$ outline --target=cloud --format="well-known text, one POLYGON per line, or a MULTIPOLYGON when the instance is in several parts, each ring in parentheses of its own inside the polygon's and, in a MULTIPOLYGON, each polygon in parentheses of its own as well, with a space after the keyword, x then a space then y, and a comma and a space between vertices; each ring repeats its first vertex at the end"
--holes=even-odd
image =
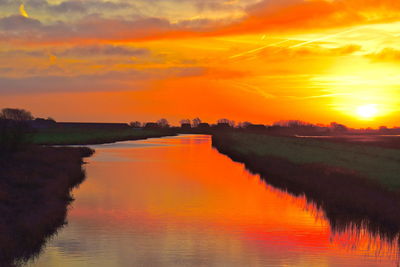
POLYGON ((358 25, 398 21, 400 18, 400 1, 386 0, 334 0, 330 1, 324 0, 282 0, 278 1, 268 0, 264 0, 247 8, 247 15, 240 21, 227 26, 221 29, 217 29, 217 33, 222 35, 227 34, 243 34, 263 32, 278 33, 287 32, 304 32, 332 28, 337 28, 358 25))
POLYGON ((0 94, 17 94, 50 92, 65 92, 106 91, 114 90, 114 91, 143 89, 153 81, 172 78, 177 78, 199 76, 203 74, 205 70, 199 67, 174 67, 170 68, 157 68, 142 70, 112 71, 96 74, 68 76, 54 75, 37 76, 13 78, 0 76, 0 94))
POLYGON ((362 48, 362 46, 352 44, 354 45, 348 45, 336 48, 331 49, 332 52, 339 55, 345 55, 352 54, 361 50, 362 48))
POLYGON ((0 18, 0 29, 4 31, 5 32, 11 33, 15 31, 26 31, 33 30, 37 31, 43 27, 42 23, 38 20, 18 15, 14 15, 8 17, 0 18))
MULTIPOLYGON (((72 12, 92 15, 61 22, 45 23, 35 19, 18 16, 11 16, 0 18, 0 41, 30 43, 94 43, 100 41, 109 42, 114 41, 125 42, 149 40, 220 36, 241 34, 258 33, 306 32, 329 28, 335 28, 361 24, 376 23, 400 19, 400 1, 384 0, 337 0, 333 1, 319 0, 283 0, 279 1, 265 0, 251 6, 247 6, 245 15, 240 18, 221 19, 201 18, 194 18, 172 22, 174 18, 162 17, 130 16, 106 17, 107 12, 113 9, 135 8, 124 2, 90 1, 69 0, 53 5, 41 0, 31 0, 30 5, 36 6, 45 5, 54 12, 65 13, 72 12), (88 10, 95 8, 104 9, 104 13, 92 14, 88 10)), ((204 2, 193 0, 189 1, 193 5, 198 6, 231 5, 211 0, 204 2)), ((152 2, 157 6, 163 1, 156 0, 152 2)))
POLYGON ((91 1, 69 0, 67 1, 61 2, 58 4, 50 4, 46 1, 46 7, 49 11, 53 12, 62 13, 87 13, 91 10, 112 11, 131 8, 133 5, 123 2, 98 1, 91 1))
POLYGON ((0 0, 0 6, 4 6, 15 5, 16 3, 16 1, 12 0, 0 0))
POLYGON ((53 12, 64 13, 74 12, 83 13, 87 12, 88 7, 82 2, 80 1, 64 1, 66 2, 62 2, 57 5, 50 5, 49 4, 48 9, 53 12))
MULTIPOLYGON (((56 13, 60 14, 65 13, 82 13, 89 14, 93 11, 103 11, 107 12, 125 9, 136 9, 131 3, 122 1, 118 2, 112 1, 90 0, 68 0, 55 3, 51 3, 45 0, 29 0, 24 4, 31 9, 44 12, 50 12, 50 14, 56 13)), ((13 0, 0 0, 0 6, 14 6, 17 1, 13 0)))
POLYGON ((0 18, 0 40, 34 43, 62 43, 72 43, 85 40, 117 40, 136 39, 157 38, 168 32, 174 31, 177 27, 165 19, 153 18, 147 18, 130 21, 119 19, 108 19, 97 16, 89 16, 74 23, 67 24, 62 22, 49 25, 43 24, 38 20, 17 15, 0 18))
POLYGON ((380 62, 391 62, 400 63, 400 50, 399 50, 392 48, 385 48, 380 51, 375 53, 372 53, 368 54, 365 56, 373 61, 380 62))
POLYGON ((288 51, 289 55, 290 53, 292 54, 302 56, 335 56, 333 57, 349 55, 354 53, 360 51, 362 47, 359 45, 346 45, 341 47, 333 48, 325 48, 317 46, 311 47, 301 48, 297 49, 293 49, 292 52, 288 51))
POLYGON ((351 44, 334 48, 327 48, 317 44, 313 45, 308 47, 295 47, 297 48, 270 45, 266 45, 258 48, 242 52, 241 53, 232 55, 229 59, 236 60, 251 58, 256 54, 259 58, 270 61, 280 61, 278 62, 291 61, 296 59, 305 58, 311 58, 334 57, 350 55, 356 52, 361 51, 362 47, 358 45, 351 44))
POLYGON ((5 57, 3 58, 10 57, 22 56, 39 57, 37 58, 48 57, 49 53, 44 50, 41 49, 37 50, 30 50, 18 49, 14 49, 12 50, 8 50, 0 51, 0 57, 5 57))
POLYGON ((20 15, 24 17, 29 17, 29 16, 25 8, 24 4, 21 4, 19 8, 20 15))
POLYGON ((81 56, 86 57, 103 55, 106 56, 128 56, 141 57, 150 55, 150 51, 148 49, 114 45, 89 45, 85 46, 77 46, 63 50, 64 51, 54 52, 57 56, 81 56))
POLYGON ((114 61, 120 64, 124 62, 127 63, 132 63, 132 59, 150 62, 154 62, 154 60, 160 60, 161 56, 152 54, 151 51, 145 48, 138 48, 130 46, 118 45, 100 44, 98 45, 81 45, 66 47, 57 47, 33 49, 11 49, 0 51, 0 58, 7 60, 10 58, 40 58, 55 63, 58 58, 80 59, 85 58, 90 59, 91 64, 103 64, 108 61, 107 65, 114 61))

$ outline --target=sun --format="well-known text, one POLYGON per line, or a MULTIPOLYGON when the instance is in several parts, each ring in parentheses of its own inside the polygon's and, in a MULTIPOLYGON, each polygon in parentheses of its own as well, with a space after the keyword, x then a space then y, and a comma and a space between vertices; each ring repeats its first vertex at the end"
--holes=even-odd
POLYGON ((366 104, 368 105, 363 105, 358 107, 356 111, 358 116, 363 119, 372 119, 377 116, 378 110, 376 106, 377 105, 371 104, 366 104))

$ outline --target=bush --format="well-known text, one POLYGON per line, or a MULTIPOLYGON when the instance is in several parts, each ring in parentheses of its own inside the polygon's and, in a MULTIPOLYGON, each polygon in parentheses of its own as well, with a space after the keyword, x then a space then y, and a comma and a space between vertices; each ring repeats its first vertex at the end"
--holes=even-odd
POLYGON ((31 143, 31 138, 32 132, 29 125, 27 121, 20 121, 4 119, 0 119, 0 155, 8 154, 22 149, 31 143))

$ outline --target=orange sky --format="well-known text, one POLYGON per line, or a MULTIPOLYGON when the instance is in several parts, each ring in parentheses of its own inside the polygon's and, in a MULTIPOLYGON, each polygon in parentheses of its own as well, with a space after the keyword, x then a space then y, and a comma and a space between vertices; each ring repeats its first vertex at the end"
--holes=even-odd
POLYGON ((205 0, 126 1, 28 0, 23 2, 7 0, 0 0, 0 107, 17 107, 29 109, 36 116, 50 116, 61 121, 147 121, 165 117, 174 123, 183 118, 199 117, 211 123, 224 116, 237 121, 268 123, 284 119, 298 119, 315 123, 327 123, 337 121, 355 127, 377 126, 381 125, 400 126, 399 117, 400 2, 392 0, 205 0))

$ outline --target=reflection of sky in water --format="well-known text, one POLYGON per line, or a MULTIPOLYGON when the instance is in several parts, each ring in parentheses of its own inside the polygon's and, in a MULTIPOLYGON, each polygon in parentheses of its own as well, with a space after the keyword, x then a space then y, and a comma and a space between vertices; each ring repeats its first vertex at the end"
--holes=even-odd
POLYGON ((135 148, 142 149, 154 147, 161 147, 178 146, 196 144, 209 144, 209 136, 191 135, 179 135, 179 139, 174 136, 170 137, 158 138, 151 138, 143 140, 132 141, 128 141, 113 143, 99 145, 95 145, 89 146, 96 150, 96 154, 90 160, 107 162, 130 161, 158 161, 150 158, 132 157, 124 153, 121 153, 120 149, 127 148, 131 149, 135 148), (108 153, 101 153, 104 149, 108 153))
POLYGON ((200 144, 209 142, 209 136, 192 135, 188 135, 180 134, 182 135, 175 136, 159 138, 151 138, 142 140, 130 141, 126 141, 106 144, 96 145, 91 145, 90 147, 97 150, 97 149, 118 148, 136 148, 134 147, 141 148, 145 147, 164 146, 174 146, 181 145, 200 144))
POLYGON ((356 242, 346 234, 337 235, 332 233, 326 220, 303 198, 294 197, 264 184, 258 177, 247 172, 242 165, 235 163, 211 148, 210 136, 181 136, 96 146, 97 155, 87 161, 87 179, 74 193, 76 199, 68 214, 68 224, 48 244, 43 254, 28 266, 42 267, 65 266, 79 267, 90 266, 263 266, 383 266, 393 263, 389 258, 394 254, 376 253, 380 249, 385 252, 385 247, 379 248, 368 246, 369 240, 362 234, 356 242))

